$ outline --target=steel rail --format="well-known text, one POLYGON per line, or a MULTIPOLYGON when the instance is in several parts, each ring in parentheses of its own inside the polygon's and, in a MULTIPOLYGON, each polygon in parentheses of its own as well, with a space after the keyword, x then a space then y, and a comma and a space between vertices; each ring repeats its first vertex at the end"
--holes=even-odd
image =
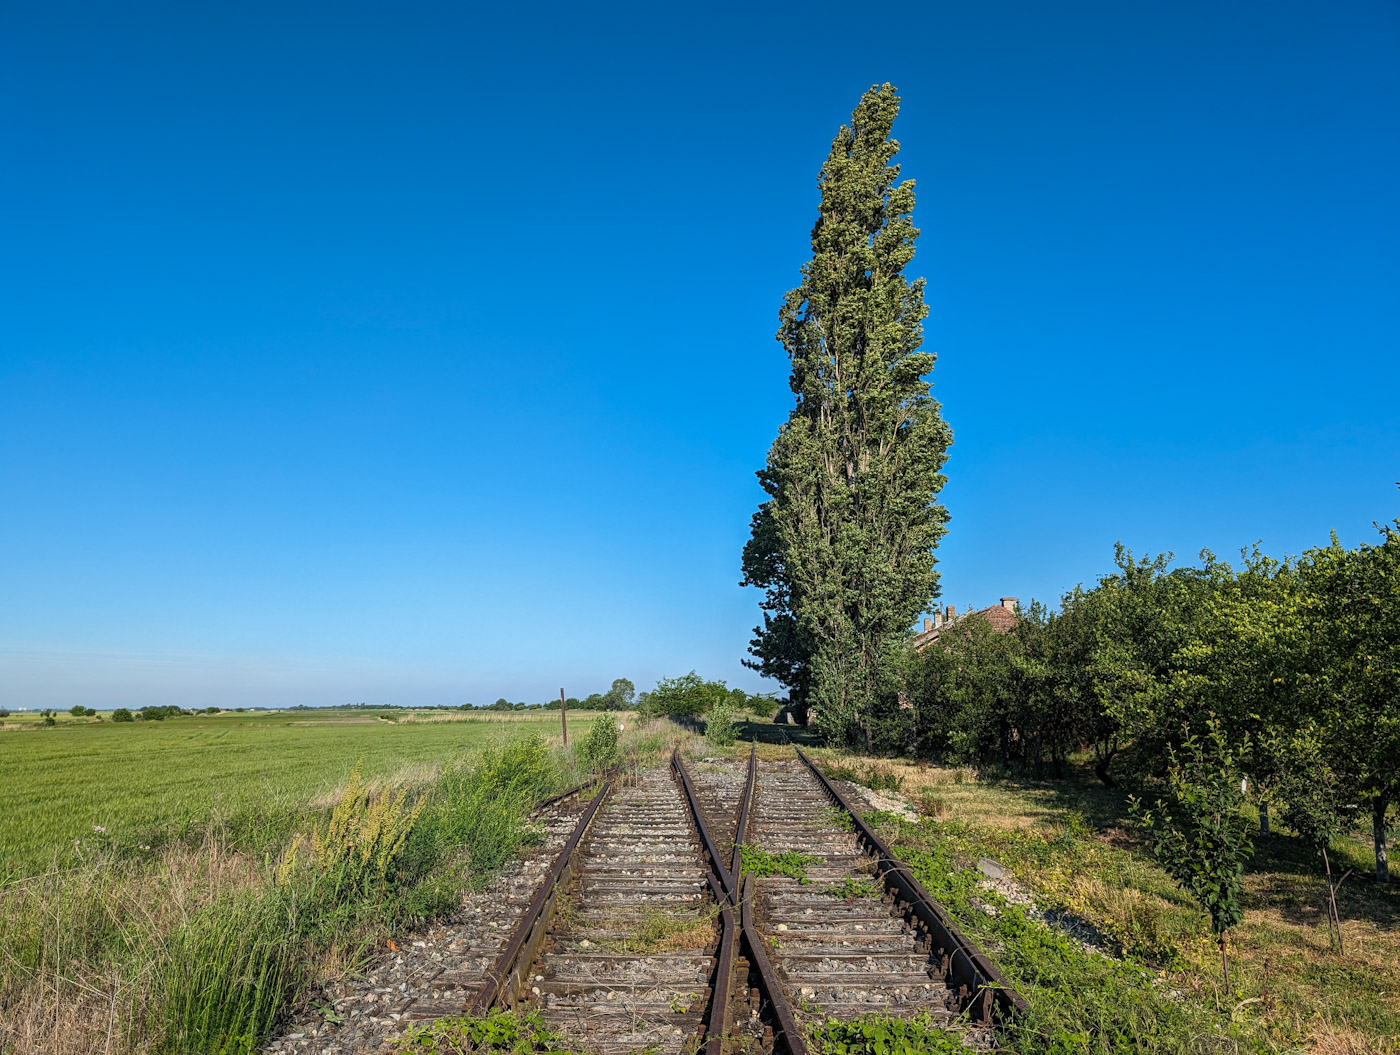
POLYGON ((742 877, 742 846, 756 784, 756 746, 751 751, 735 837, 731 868, 725 868, 709 832, 678 749, 673 755, 673 762, 689 801, 708 857, 712 861, 721 862, 715 871, 723 884, 729 905, 740 909, 740 935, 750 962, 758 972, 763 994, 767 999, 778 1025, 777 1031, 790 1055, 807 1055, 807 1046, 803 1032, 797 1023, 791 1005, 767 955, 766 946, 753 921, 751 907, 754 891, 751 877, 742 877))
POLYGON ((767 954, 767 946, 753 921, 752 906, 756 897, 756 882, 751 875, 745 876, 742 871, 742 847, 745 841, 757 779, 756 744, 752 744, 748 763, 745 789, 740 810, 733 851, 733 875, 739 881, 732 894, 741 908, 741 923, 745 946, 767 995, 783 1039, 791 1055, 807 1055, 806 1035, 798 1025, 791 1005, 767 954))
POLYGON ((712 996, 706 1030, 705 1055, 722 1055, 729 1022, 729 1003, 733 988, 734 955, 737 935, 728 891, 731 880, 713 841, 677 745, 671 759, 673 772, 681 786, 694 824, 700 838, 706 863, 706 879, 719 906, 722 930, 715 976, 711 988, 712 996))
POLYGON ((485 976, 482 985, 469 1005, 469 1013, 482 1015, 499 1002, 512 1008, 518 1001, 525 983, 523 975, 534 961, 544 940, 560 893, 574 873, 576 865, 575 851, 612 790, 616 774, 611 770, 603 779, 602 787, 580 818, 568 840, 557 855, 525 913, 515 928, 507 945, 485 976))
POLYGON ((606 778, 607 774, 600 774, 567 790, 537 802, 530 811, 532 816, 537 813, 570 797, 576 795, 597 784, 602 780, 606 778))
POLYGON ((901 901, 926 929, 939 952, 946 977, 960 995, 965 1010, 982 1023, 987 1024, 1029 1012, 1029 1005, 987 957, 957 928, 944 909, 916 879, 909 865, 899 859, 864 821, 837 788, 801 749, 794 744, 795 752, 816 777, 828 797, 851 818, 858 837, 877 856, 880 878, 898 891, 901 901))

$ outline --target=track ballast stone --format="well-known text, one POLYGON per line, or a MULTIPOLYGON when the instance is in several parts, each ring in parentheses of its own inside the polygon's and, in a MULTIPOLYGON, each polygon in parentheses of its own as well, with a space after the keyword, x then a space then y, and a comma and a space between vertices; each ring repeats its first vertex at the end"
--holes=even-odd
POLYGON ((291 1023, 263 1049, 279 1055, 355 1055, 385 1051, 412 1026, 435 1018, 462 1015, 481 984, 485 972, 496 960, 539 887, 542 878, 572 832, 587 804, 575 797, 537 814, 531 824, 544 832, 543 843, 528 848, 481 892, 464 894, 462 908, 447 921, 395 943, 401 947, 379 954, 362 975, 339 979, 326 984, 293 1013, 291 1023))
POLYGON ((609 1055, 639 1050, 672 1053, 697 1049, 711 995, 718 940, 715 905, 706 882, 703 856, 683 794, 668 767, 656 767, 643 773, 633 785, 616 788, 591 826, 579 851, 581 866, 554 917, 542 954, 532 968, 528 1005, 540 1009, 545 1024, 562 1034, 567 1045, 609 1055))
POLYGON ((885 897, 838 897, 826 892, 850 882, 878 888, 873 859, 864 853, 815 778, 800 760, 759 761, 753 808, 747 842, 776 855, 793 850, 815 859, 806 869, 806 882, 781 875, 757 879, 756 922, 768 946, 768 954, 802 1023, 809 1024, 829 1016, 846 1021, 872 1012, 908 1018, 925 1011, 946 1026, 955 1019, 953 995, 929 954, 928 945, 885 897))

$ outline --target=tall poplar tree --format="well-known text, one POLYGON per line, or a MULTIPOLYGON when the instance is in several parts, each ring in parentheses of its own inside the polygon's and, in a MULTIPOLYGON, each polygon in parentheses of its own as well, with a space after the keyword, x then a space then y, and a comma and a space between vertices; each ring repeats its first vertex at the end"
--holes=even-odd
POLYGON ((755 630, 751 666, 787 685, 794 703, 810 705, 821 730, 839 742, 869 741, 877 715, 894 704, 899 659, 914 620, 938 592, 933 550, 946 529, 947 513, 937 500, 951 434, 925 379, 936 357, 923 349, 924 280, 904 277, 919 231, 913 226, 914 182, 899 181, 898 142, 889 137, 900 103, 892 85, 871 86, 835 139, 819 177, 821 204, 811 239, 813 255, 781 307, 778 339, 789 355, 795 405, 769 451, 766 467, 757 474, 769 498, 755 513, 743 557, 744 584, 764 588, 764 625, 755 630))

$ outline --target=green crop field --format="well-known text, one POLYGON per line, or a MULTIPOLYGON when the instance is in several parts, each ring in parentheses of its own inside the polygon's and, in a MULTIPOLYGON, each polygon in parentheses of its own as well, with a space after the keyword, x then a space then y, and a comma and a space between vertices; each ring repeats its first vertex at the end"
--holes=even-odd
POLYGON ((101 842, 129 844, 221 814, 229 817, 252 812, 286 812, 330 795, 360 759, 366 778, 417 779, 488 744, 528 728, 558 738, 558 713, 544 711, 507 713, 391 712, 392 720, 375 712, 295 711, 185 717, 127 723, 60 717, 58 726, 43 728, 38 721, 9 721, 0 735, 0 876, 29 873, 101 842))

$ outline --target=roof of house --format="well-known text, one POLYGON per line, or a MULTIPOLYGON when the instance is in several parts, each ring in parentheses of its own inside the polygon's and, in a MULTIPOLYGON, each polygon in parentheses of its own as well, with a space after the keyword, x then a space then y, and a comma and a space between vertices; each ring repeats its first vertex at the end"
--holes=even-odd
POLYGON ((1007 633, 1015 627, 1019 620, 1014 608, 1015 598, 1005 598, 1002 603, 953 617, 944 621, 938 626, 934 626, 917 633, 912 640, 913 647, 920 651, 939 638, 941 634, 954 626, 961 624, 972 617, 983 616, 991 625, 993 630, 998 633, 1007 633))

